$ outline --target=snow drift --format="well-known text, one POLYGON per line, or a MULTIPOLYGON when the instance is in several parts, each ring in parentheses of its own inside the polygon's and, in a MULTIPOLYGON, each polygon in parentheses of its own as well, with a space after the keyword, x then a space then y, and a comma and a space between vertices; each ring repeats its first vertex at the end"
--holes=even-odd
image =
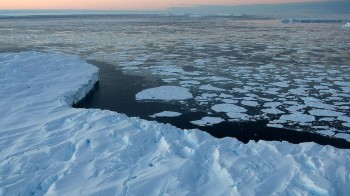
POLYGON ((98 79, 98 70, 77 57, 59 54, 48 54, 33 52, 0 54, 0 120, 0 195, 52 195, 85 195, 89 194, 110 195, 167 195, 262 195, 279 194, 304 195, 308 194, 321 195, 346 195, 350 190, 350 151, 309 143, 295 145, 284 142, 252 142, 244 144, 232 138, 218 139, 198 130, 180 130, 172 126, 147 121, 104 110, 92 109, 75 109, 70 106, 91 90, 98 79))

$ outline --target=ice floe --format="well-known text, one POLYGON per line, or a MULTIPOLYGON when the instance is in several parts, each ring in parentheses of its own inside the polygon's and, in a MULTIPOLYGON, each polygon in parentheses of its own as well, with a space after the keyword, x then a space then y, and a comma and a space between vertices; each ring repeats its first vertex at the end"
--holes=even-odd
POLYGON ((136 94, 136 100, 163 100, 167 101, 174 100, 184 100, 193 98, 192 94, 189 91, 189 89, 181 87, 175 86, 159 86, 161 87, 157 87, 144 90, 136 94))
POLYGON ((219 117, 203 117, 202 119, 194 121, 191 121, 191 123, 197 125, 202 126, 206 126, 220 123, 224 121, 225 120, 219 117))
POLYGON ((309 113, 310 114, 314 116, 325 116, 330 117, 335 116, 333 117, 344 115, 344 113, 334 111, 330 110, 314 109, 312 110, 310 110, 309 113))
POLYGON ((280 118, 281 120, 288 121, 296 122, 300 123, 304 123, 311 122, 315 120, 315 117, 311 115, 303 114, 305 113, 296 112, 295 113, 282 115, 280 118))
POLYGON ((164 112, 157 113, 151 116, 152 117, 176 117, 182 115, 182 114, 178 112, 168 111, 162 111, 164 112))

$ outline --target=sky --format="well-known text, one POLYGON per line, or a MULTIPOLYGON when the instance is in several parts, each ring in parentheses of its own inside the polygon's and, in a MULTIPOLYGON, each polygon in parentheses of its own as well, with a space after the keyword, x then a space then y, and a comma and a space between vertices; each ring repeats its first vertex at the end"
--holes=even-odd
POLYGON ((161 10, 166 9, 172 7, 183 7, 195 5, 232 5, 267 4, 282 3, 305 2, 315 2, 326 1, 324 0, 0 0, 0 9, 79 9, 102 10, 161 10))

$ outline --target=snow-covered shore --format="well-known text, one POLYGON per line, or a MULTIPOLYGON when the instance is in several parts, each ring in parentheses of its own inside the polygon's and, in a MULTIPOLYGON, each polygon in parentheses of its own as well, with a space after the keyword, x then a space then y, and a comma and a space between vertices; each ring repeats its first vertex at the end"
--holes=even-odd
POLYGON ((196 130, 180 130, 172 126, 147 121, 104 110, 92 109, 75 109, 70 106, 85 96, 92 88, 98 77, 98 70, 75 56, 29 52, 0 54, 0 135, 0 195, 64 195, 85 195, 89 194, 112 195, 167 195, 264 195, 279 194, 302 195, 312 194, 317 195, 346 195, 350 190, 350 150, 343 150, 311 143, 295 145, 284 142, 252 142, 244 144, 232 138, 217 139, 204 132, 196 130))

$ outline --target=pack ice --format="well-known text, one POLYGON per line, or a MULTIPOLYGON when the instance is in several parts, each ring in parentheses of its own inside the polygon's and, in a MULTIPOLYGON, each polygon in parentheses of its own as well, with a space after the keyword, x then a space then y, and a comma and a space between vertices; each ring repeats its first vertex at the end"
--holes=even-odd
POLYGON ((244 144, 232 138, 218 139, 198 130, 181 130, 172 126, 128 117, 122 114, 98 109, 75 109, 70 106, 84 97, 93 87, 98 78, 98 69, 75 56, 32 52, 0 53, 0 135, 0 195, 154 195, 325 195, 347 195, 350 190, 350 151, 309 143, 296 145, 283 142, 252 142, 244 144))

